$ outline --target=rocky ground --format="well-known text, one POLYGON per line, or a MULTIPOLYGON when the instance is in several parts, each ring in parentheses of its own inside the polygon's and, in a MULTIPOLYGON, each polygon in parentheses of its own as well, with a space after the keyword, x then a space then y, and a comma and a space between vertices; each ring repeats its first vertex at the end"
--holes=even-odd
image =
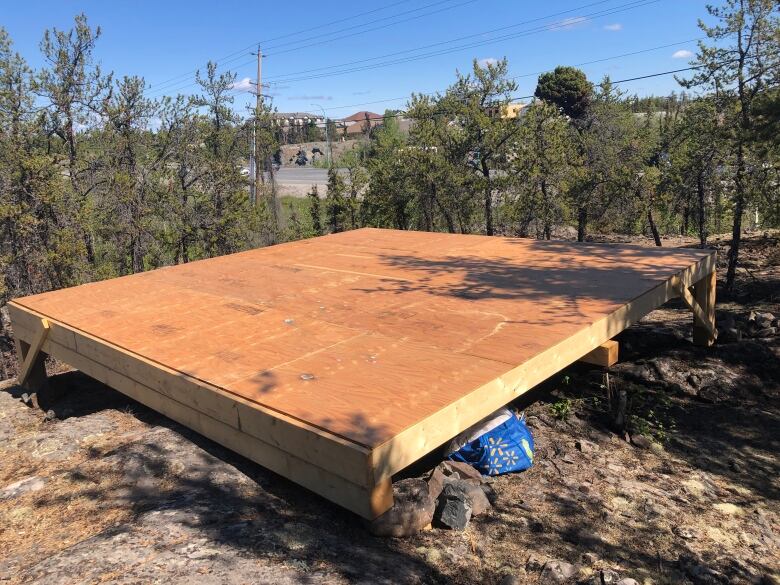
MULTIPOLYGON (((780 337, 765 312, 780 316, 780 239, 758 235, 748 239, 738 286, 730 297, 719 291, 718 318, 724 333, 715 348, 701 349, 690 344, 690 313, 678 302, 669 303, 620 335, 621 362, 607 373, 587 366, 572 366, 512 406, 525 412, 536 442, 536 464, 527 472, 499 477, 485 488, 491 503, 461 531, 430 526, 407 538, 377 538, 361 520, 74 371, 53 376, 45 412, 26 406, 18 388, 6 382, 0 397, 0 579, 12 583, 433 583, 654 583, 780 583, 780 337), (615 401, 626 396, 626 430, 614 426, 615 401)), ((407 472, 409 478, 422 476, 439 462, 430 458, 407 472)), ((426 486, 422 480, 410 479, 405 485, 426 486)))

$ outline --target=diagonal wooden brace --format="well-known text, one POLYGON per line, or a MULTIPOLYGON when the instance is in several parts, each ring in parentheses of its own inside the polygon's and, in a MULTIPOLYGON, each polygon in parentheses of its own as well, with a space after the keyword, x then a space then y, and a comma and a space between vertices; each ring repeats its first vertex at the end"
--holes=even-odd
POLYGON ((41 350, 49 332, 49 323, 47 319, 40 319, 41 326, 32 342, 31 342, 24 355, 19 355, 20 361, 22 361, 18 374, 18 385, 25 386, 34 370, 36 365, 40 365, 41 350))
POLYGON ((712 302, 706 302, 707 306, 703 308, 698 301, 702 299, 702 295, 698 294, 699 300, 692 294, 688 286, 676 275, 672 280, 672 285, 675 290, 694 315, 694 341, 700 345, 711 345, 715 340, 717 336, 717 332, 714 322, 714 278, 704 277, 709 282, 694 285, 699 286, 711 285, 713 289, 709 294, 712 298, 712 302), (697 331, 703 331, 704 336, 697 334, 697 331), (698 338, 703 337, 703 341, 698 338))

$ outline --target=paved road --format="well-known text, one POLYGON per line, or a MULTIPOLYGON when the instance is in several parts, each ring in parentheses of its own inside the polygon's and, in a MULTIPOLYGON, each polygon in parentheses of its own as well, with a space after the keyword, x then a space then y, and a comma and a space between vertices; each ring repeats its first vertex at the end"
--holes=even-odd
POLYGON ((284 167, 279 170, 276 175, 277 184, 286 185, 304 185, 309 186, 313 184, 324 185, 327 183, 327 169, 308 167, 284 167))
MULTIPOLYGON (((275 175, 277 183, 282 194, 299 197, 305 196, 313 185, 317 185, 321 197, 325 197, 325 192, 327 181, 327 169, 310 167, 282 167, 275 175)), ((340 174, 346 175, 346 169, 338 169, 340 174)))

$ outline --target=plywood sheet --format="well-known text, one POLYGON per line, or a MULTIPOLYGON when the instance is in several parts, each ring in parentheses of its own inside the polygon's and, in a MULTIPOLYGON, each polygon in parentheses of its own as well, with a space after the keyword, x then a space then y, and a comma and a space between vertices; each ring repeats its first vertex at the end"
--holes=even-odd
POLYGON ((419 421, 612 312, 708 255, 709 251, 566 243, 492 237, 363 229, 173 267, 18 299, 16 303, 156 362, 368 447, 377 446, 419 421))

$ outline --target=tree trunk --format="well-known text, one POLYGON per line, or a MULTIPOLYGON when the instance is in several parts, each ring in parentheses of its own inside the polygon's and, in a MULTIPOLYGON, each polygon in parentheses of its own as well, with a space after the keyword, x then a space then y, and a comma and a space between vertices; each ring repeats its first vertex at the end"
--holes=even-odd
POLYGON ((706 201, 705 200, 705 191, 703 179, 703 173, 699 172, 697 179, 698 211, 699 234, 700 244, 702 248, 706 246, 707 242, 706 217, 705 210, 706 201))
POLYGON ((578 210, 578 223, 577 242, 584 242, 586 234, 586 226, 588 217, 587 208, 581 205, 578 210))
POLYGON ((455 225, 451 214, 442 204, 439 200, 434 189, 434 194, 433 196, 435 204, 437 205, 445 220, 447 227, 449 233, 456 233, 455 225))
POLYGON ((486 235, 493 236, 494 234, 492 212, 492 187, 488 168, 484 157, 481 162, 482 172, 486 182, 485 193, 484 195, 485 199, 484 203, 485 207, 485 217, 486 235))
POLYGON ((652 210, 648 207, 647 214, 647 218, 656 246, 661 247, 662 245, 661 239, 652 214, 652 210))
POLYGON ((741 227, 745 201, 744 190, 744 174, 745 170, 744 147, 740 139, 737 149, 735 183, 735 190, 734 213, 732 231, 732 239, 728 254, 728 265, 726 279, 726 289, 731 291, 735 278, 738 261, 739 249, 741 241, 741 227))

